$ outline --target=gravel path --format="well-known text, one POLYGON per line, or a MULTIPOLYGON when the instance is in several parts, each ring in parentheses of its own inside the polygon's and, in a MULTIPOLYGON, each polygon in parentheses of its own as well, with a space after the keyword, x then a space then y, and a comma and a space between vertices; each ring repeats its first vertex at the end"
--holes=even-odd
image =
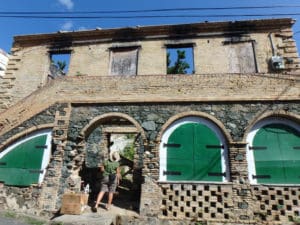
POLYGON ((21 221, 17 219, 7 218, 0 217, 0 225, 29 225, 29 224, 22 222, 21 221))

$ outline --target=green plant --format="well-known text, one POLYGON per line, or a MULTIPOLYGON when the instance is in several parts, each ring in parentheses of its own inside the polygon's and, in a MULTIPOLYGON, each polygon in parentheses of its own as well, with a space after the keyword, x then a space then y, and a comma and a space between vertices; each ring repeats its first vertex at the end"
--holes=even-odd
POLYGON ((66 61, 59 61, 59 59, 56 63, 56 64, 59 69, 59 70, 64 71, 64 70, 66 66, 66 61))
POLYGON ((295 225, 300 225, 300 217, 295 217, 291 220, 293 221, 295 225))
POLYGON ((82 76, 83 74, 81 72, 77 71, 76 74, 76 76, 82 76))
POLYGON ((49 225, 64 225, 64 223, 62 222, 58 222, 54 221, 56 222, 51 222, 51 224, 49 225))
POLYGON ((30 217, 24 217, 25 222, 31 225, 44 225, 45 223, 46 222, 30 217))
POLYGON ((190 66, 186 61, 185 51, 177 50, 177 58, 174 64, 174 66, 171 66, 171 64, 170 53, 167 53, 167 74, 185 74, 187 73, 186 69, 190 68, 190 66))
POLYGON ((16 218, 17 216, 15 212, 10 212, 8 211, 4 213, 4 217, 11 218, 16 218))
POLYGON ((130 146, 126 146, 123 152, 123 156, 128 159, 133 160, 134 158, 135 151, 134 144, 133 142, 130 146))

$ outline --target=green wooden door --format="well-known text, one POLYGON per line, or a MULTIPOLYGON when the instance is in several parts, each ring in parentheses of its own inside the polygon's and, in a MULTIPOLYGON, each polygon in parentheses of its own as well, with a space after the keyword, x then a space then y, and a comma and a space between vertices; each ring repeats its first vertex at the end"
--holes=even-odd
POLYGON ((205 125, 197 123, 187 123, 177 127, 170 136, 166 145, 167 147, 167 171, 164 172, 167 176, 167 180, 177 181, 181 180, 204 181, 222 181, 221 152, 220 142, 213 131, 205 125))
POLYGON ((41 172, 40 169, 41 169, 42 161, 46 146, 47 135, 41 135, 28 140, 18 145, 6 154, 0 159, 0 181, 4 182, 7 185, 23 186, 27 186, 38 182, 39 176, 41 172))
POLYGON ((300 145, 300 135, 298 131, 286 125, 282 124, 272 124, 262 127, 257 133, 253 141, 253 145, 252 149, 254 153, 256 172, 253 178, 257 178, 258 183, 290 184, 296 184, 300 183, 300 149, 298 148, 300 145))

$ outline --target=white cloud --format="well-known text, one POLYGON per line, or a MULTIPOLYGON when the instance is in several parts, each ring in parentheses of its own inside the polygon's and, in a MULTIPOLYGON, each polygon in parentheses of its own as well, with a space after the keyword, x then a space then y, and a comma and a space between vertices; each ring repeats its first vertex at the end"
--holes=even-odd
POLYGON ((74 4, 72 0, 58 0, 59 3, 67 8, 68 10, 72 10, 74 6, 74 4))
POLYGON ((82 26, 77 29, 80 31, 87 30, 87 28, 83 26, 82 26))
POLYGON ((61 30, 66 30, 66 31, 71 29, 73 26, 73 22, 72 21, 68 21, 66 22, 61 26, 61 30))

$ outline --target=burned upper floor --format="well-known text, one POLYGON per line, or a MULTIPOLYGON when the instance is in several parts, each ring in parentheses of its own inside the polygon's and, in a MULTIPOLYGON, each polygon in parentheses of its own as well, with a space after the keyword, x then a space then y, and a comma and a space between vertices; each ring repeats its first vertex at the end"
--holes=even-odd
POLYGON ((235 74, 290 73, 297 74, 299 63, 298 53, 293 36, 292 27, 294 20, 287 18, 272 19, 226 22, 209 22, 190 24, 152 26, 140 27, 131 27, 115 29, 97 29, 93 30, 17 36, 15 37, 10 60, 2 87, 5 96, 4 105, 11 105, 48 83, 49 79, 64 76, 114 76, 184 74, 235 74))

